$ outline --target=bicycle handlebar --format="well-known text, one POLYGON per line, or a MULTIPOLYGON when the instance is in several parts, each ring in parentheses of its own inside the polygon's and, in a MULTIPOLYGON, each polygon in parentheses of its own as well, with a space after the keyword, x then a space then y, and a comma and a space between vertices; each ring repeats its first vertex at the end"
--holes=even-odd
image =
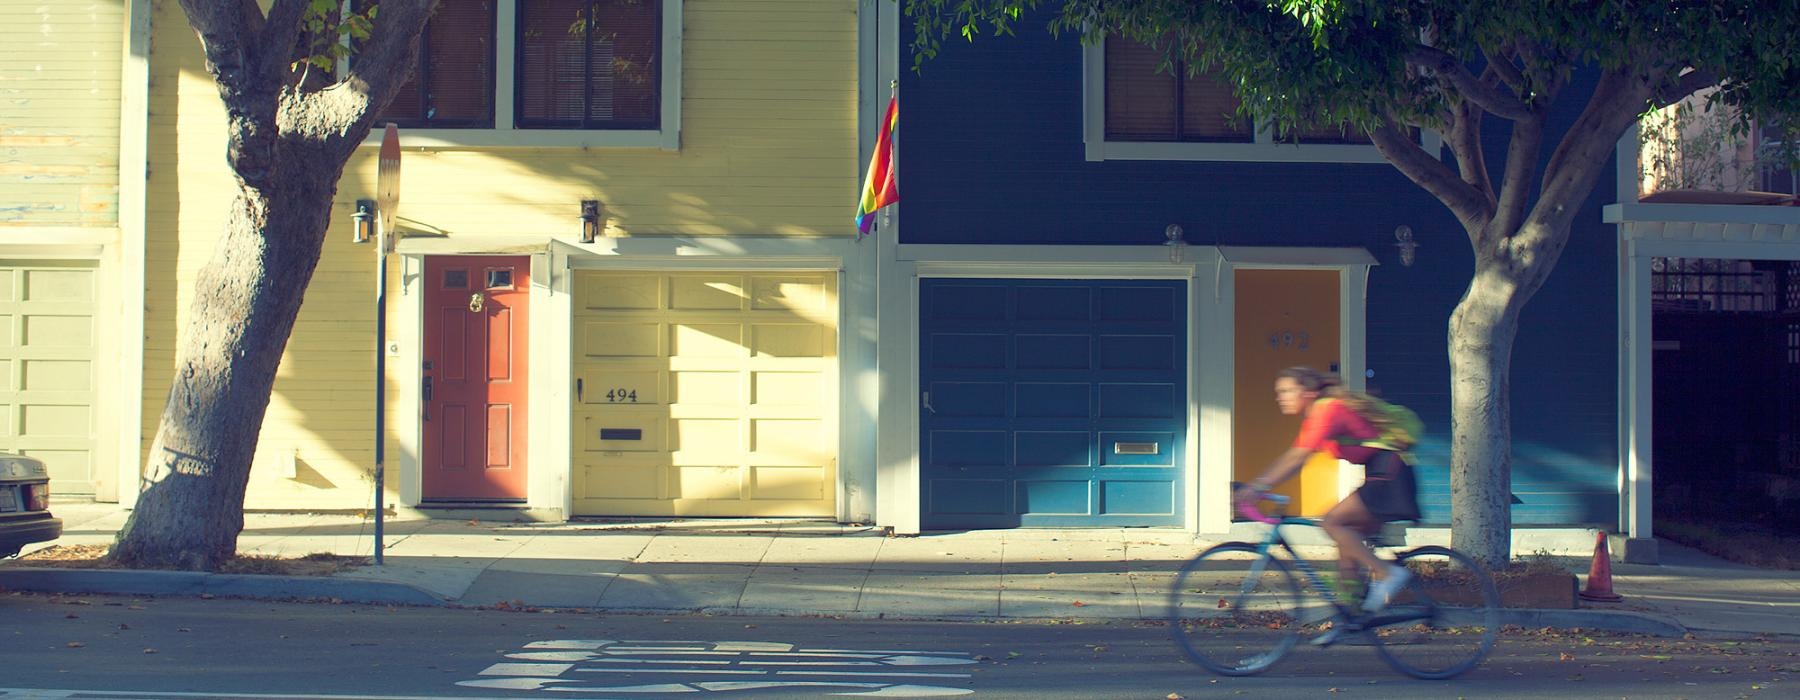
MULTIPOLYGON (((1276 524, 1282 521, 1279 517, 1272 517, 1264 514, 1251 503, 1240 503, 1237 507, 1239 514, 1251 520, 1267 524, 1276 524)), ((1291 498, 1283 495, 1268 493, 1260 494, 1260 499, 1280 505, 1286 505, 1291 502, 1291 498)))

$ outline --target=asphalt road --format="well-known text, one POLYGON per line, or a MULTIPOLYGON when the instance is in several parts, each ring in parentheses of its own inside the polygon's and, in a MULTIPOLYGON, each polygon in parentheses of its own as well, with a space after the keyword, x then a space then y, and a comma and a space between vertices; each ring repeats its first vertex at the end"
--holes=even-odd
POLYGON ((1693 698, 1794 697, 1800 675, 1800 639, 1672 639, 1551 633, 1509 633, 1483 667, 1452 681, 1416 681, 1393 672, 1368 647, 1300 648, 1262 677, 1218 678, 1179 659, 1163 628, 1150 624, 1048 624, 917 622, 804 618, 603 615, 587 613, 423 608, 182 598, 143 598, 6 593, 0 601, 0 698, 360 697, 365 698, 488 697, 503 698, 818 697, 1127 698, 1279 697, 1452 698, 1693 698))

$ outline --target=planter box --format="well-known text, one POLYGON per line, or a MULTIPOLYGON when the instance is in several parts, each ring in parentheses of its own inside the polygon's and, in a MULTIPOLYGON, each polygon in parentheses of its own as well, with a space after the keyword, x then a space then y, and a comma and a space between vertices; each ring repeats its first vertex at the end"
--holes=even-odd
MULTIPOLYGON (((1553 609, 1577 609, 1577 577, 1569 573, 1535 573, 1531 574, 1509 574, 1494 577, 1503 608, 1553 609)), ((1472 590, 1465 582, 1455 581, 1454 573, 1444 580, 1427 581, 1428 592, 1434 599, 1451 604, 1473 604, 1476 600, 1472 590)))

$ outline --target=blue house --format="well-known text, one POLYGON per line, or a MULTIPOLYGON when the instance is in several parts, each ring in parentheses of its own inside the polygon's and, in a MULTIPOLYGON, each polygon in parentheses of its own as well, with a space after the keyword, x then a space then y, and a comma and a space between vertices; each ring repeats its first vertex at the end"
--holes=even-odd
MULTIPOLYGON (((940 55, 911 71, 911 26, 903 20, 885 26, 881 75, 895 78, 900 101, 898 169, 902 202, 878 231, 881 406, 877 450, 881 521, 900 531, 1000 527, 1161 526, 1214 534, 1229 529, 1229 484, 1257 472, 1293 438, 1298 422, 1276 411, 1271 388, 1276 371, 1291 364, 1335 369, 1349 382, 1418 410, 1429 428, 1419 467, 1425 525, 1448 526, 1450 513, 1448 317, 1468 283, 1473 255, 1460 226, 1445 207, 1402 176, 1358 133, 1326 129, 1289 139, 1229 119, 1231 93, 1217 83, 1156 72, 1157 53, 1123 40, 1088 46, 1023 26, 1016 36, 946 43, 940 55)), ((1605 183, 1585 202, 1555 275, 1524 311, 1512 365, 1514 523, 1518 526, 1619 527, 1628 501, 1621 477, 1621 312, 1617 231, 1602 212, 1617 196, 1605 183)), ((1354 469, 1321 458, 1289 486, 1304 513, 1320 513, 1359 482, 1354 469)), ((1505 130, 1490 130, 1490 148, 1503 149, 1505 130)), ((1421 146, 1439 153, 1438 137, 1421 132, 1421 146)), ((1558 113, 1566 124, 1578 106, 1564 104, 1558 113)))

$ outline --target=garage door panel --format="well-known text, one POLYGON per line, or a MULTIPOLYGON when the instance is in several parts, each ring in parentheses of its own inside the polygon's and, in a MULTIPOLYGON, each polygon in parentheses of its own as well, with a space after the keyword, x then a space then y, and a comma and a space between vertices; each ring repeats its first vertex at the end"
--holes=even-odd
POLYGON ((613 451, 620 452, 664 452, 663 429, 665 419, 657 413, 648 411, 615 411, 603 416, 595 415, 582 416, 580 420, 581 432, 577 437, 576 443, 583 452, 613 451))
POLYGON ((1177 281, 1006 280, 926 280, 921 283, 921 384, 931 389, 931 406, 921 409, 923 526, 929 529, 1034 526, 1054 527, 1180 525, 1175 496, 1183 479, 1187 407, 1185 384, 1185 284, 1177 281), (991 317, 997 299, 1005 299, 1000 317, 991 317), (1000 484, 984 491, 976 483, 1000 484))
POLYGON ((835 316, 836 299, 829 292, 826 282, 816 276, 764 276, 756 276, 752 283, 751 309, 762 311, 790 311, 822 323, 829 323, 835 316))
POLYGON ((1014 434, 1016 465, 1022 468, 1043 467, 1089 467, 1093 465, 1092 452, 1092 436, 1088 431, 1019 431, 1014 434))
POLYGON ((1103 383, 1098 385, 1100 415, 1112 418, 1171 419, 1183 414, 1176 397, 1182 392, 1171 384, 1127 383, 1103 383))
POLYGON ((799 466, 752 466, 750 499, 755 500, 818 500, 825 497, 828 485, 826 481, 827 470, 818 466, 803 465, 799 466))
POLYGON ((1141 481, 1107 480, 1100 483, 1100 512, 1104 515, 1155 516, 1162 515, 1173 515, 1177 513, 1176 494, 1171 484, 1165 481, 1141 481))
POLYGON ((677 311, 710 310, 741 310, 746 304, 747 294, 745 288, 744 276, 739 274, 701 274, 676 276, 670 279, 671 294, 670 309, 677 311))
POLYGON ((597 386, 644 384, 654 376, 664 391, 638 394, 637 403, 620 404, 589 393, 575 411, 610 425, 641 425, 646 435, 636 446, 592 440, 576 461, 594 465, 580 470, 575 513, 598 515, 815 516, 835 513, 836 454, 835 414, 836 274, 754 273, 735 271, 654 274, 581 271, 576 273, 576 376, 597 386), (632 476, 616 490, 594 484, 623 459, 632 476), (652 420, 667 431, 653 435, 652 420), (598 300, 596 290, 604 290, 610 301, 598 300))
POLYGON ((651 405, 664 403, 662 397, 663 372, 653 369, 589 369, 576 372, 582 388, 578 399, 582 404, 614 407, 620 405, 651 405))
POLYGON ((667 467, 658 459, 648 459, 641 455, 608 457, 596 463, 583 465, 582 471, 585 476, 581 481, 583 488, 576 496, 581 499, 594 499, 599 498, 653 500, 665 498, 663 482, 667 467))
POLYGON ((1091 320, 1093 313, 1092 289, 1084 287, 1056 286, 1021 286, 1017 292, 1016 319, 1027 322, 1040 321, 1084 322, 1091 320))
POLYGON ((816 371, 752 371, 751 376, 752 389, 751 402, 753 406, 801 406, 816 409, 825 395, 825 377, 816 371))
POLYGON ((653 322, 614 322, 582 321, 577 319, 580 329, 578 335, 577 362, 584 358, 656 357, 662 356, 660 324, 653 322))
POLYGON ((741 476, 742 469, 735 465, 715 465, 676 466, 671 472, 670 496, 679 499, 712 500, 724 500, 735 501, 743 499, 741 476))
POLYGON ((1070 479, 1060 480, 1021 480, 1017 482, 1017 506, 1019 514, 1078 515, 1085 515, 1093 511, 1090 498, 1091 486, 1085 474, 1070 479))
POLYGON ((933 333, 928 338, 928 349, 936 367, 947 369, 1004 369, 1008 364, 1008 337, 999 334, 955 333, 933 333))
MULTIPOLYGON (((26 391, 41 390, 58 390, 86 392, 92 389, 93 366, 90 362, 83 360, 24 360, 21 389, 26 391)), ((10 375, 4 382, 10 385, 10 375)), ((10 370, 9 362, 4 369, 10 370)))
POLYGON ((733 358, 745 356, 742 325, 734 323, 678 323, 671 326, 671 355, 677 357, 733 358))
POLYGON ((1174 433, 1160 432, 1142 432, 1100 431, 1099 440, 1102 467, 1172 467, 1176 456, 1172 454, 1175 437, 1174 433))
POLYGON ((90 348, 94 341, 93 322, 91 316, 60 315, 34 315, 25 317, 22 345, 27 348, 90 348))
POLYGON ((1014 415, 1020 418, 1064 418, 1085 420, 1091 417, 1091 385, 1086 383, 1050 382, 1020 382, 1014 385, 1015 398, 1014 415))
POLYGON ((90 302, 94 301, 94 287, 91 271, 82 269, 36 269, 25 271, 24 295, 22 300, 35 301, 90 302))
POLYGON ((758 357, 799 358, 820 358, 829 356, 831 352, 825 341, 826 329, 815 324, 754 324, 751 328, 751 355, 758 357))
POLYGON ((580 287, 576 309, 609 311, 654 310, 660 308, 662 293, 661 278, 654 275, 613 274, 601 276, 587 276, 580 287))
POLYGON ((1181 344, 1175 337, 1166 335, 1102 335, 1095 341, 1099 348, 1099 368, 1103 370, 1142 370, 1165 371, 1174 369, 1179 363, 1177 351, 1181 344))
POLYGON ((1015 337, 1017 349, 1016 367, 1027 370, 1062 370, 1085 371, 1092 368, 1093 358, 1092 340, 1088 335, 1042 334, 1022 334, 1015 337))
POLYGON ((1004 479, 963 479, 945 478, 932 480, 928 488, 926 508, 934 513, 957 515, 975 515, 1006 516, 1012 514, 1011 481, 1004 479))

